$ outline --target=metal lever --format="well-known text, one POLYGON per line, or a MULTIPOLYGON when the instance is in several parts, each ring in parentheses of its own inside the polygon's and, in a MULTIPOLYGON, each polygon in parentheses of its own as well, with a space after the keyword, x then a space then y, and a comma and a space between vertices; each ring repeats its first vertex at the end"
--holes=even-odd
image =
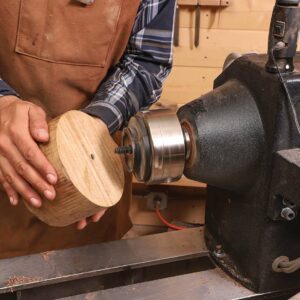
POLYGON ((296 53, 298 39, 298 35, 300 24, 299 20, 300 16, 299 0, 277 0, 275 7, 274 7, 269 36, 268 50, 269 58, 266 67, 267 71, 273 73, 284 72, 292 72, 294 68, 293 60, 296 53))
POLYGON ((179 37, 180 21, 180 11, 179 4, 177 4, 176 11, 175 27, 174 34, 174 46, 177 47, 179 46, 179 37))

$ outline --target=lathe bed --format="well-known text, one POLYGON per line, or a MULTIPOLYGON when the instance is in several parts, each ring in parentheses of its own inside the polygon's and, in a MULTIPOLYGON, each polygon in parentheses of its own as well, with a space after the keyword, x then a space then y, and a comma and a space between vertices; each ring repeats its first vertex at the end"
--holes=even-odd
POLYGON ((0 299, 37 300, 57 299, 62 300, 97 299, 173 299, 194 299, 217 300, 242 299, 286 299, 295 294, 296 290, 279 291, 263 294, 256 294, 248 290, 233 280, 214 264, 205 245, 202 227, 175 232, 170 232, 131 239, 118 241, 38 254, 10 259, 0 260, 0 299))

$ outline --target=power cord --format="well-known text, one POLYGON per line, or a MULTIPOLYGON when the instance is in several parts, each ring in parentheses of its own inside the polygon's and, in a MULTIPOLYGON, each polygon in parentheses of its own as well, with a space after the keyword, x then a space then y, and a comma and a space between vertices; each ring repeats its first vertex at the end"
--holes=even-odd
POLYGON ((183 230, 187 228, 186 227, 180 226, 175 225, 167 221, 162 215, 160 209, 160 201, 157 201, 156 204, 156 211, 155 209, 156 214, 163 224, 167 226, 168 228, 179 231, 179 230, 183 230))
POLYGON ((272 266, 273 270, 274 271, 279 273, 280 272, 288 274, 293 273, 300 269, 300 258, 294 259, 296 260, 291 260, 287 257, 286 256, 282 256, 275 259, 272 266))
POLYGON ((156 208, 156 213, 158 217, 161 221, 164 224, 169 228, 174 230, 178 230, 177 231, 186 229, 186 227, 183 227, 175 225, 167 221, 162 215, 159 208, 156 208))

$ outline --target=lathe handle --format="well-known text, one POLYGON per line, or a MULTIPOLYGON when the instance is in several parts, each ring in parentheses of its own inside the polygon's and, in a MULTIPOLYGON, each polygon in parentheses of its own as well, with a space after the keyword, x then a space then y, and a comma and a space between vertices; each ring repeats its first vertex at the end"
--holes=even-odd
POLYGON ((285 72, 291 72, 294 70, 294 66, 293 59, 296 53, 297 47, 300 18, 299 0, 277 0, 276 4, 274 8, 272 18, 269 34, 268 50, 269 58, 266 67, 267 71, 272 73, 285 72))

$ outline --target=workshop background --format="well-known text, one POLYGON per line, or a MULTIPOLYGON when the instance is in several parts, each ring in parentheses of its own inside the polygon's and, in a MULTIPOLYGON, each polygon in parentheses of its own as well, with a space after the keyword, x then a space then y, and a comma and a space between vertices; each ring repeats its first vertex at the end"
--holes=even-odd
MULTIPOLYGON (((242 53, 257 52, 266 54, 269 29, 274 0, 179 0, 178 42, 178 46, 174 47, 174 66, 171 74, 165 83, 163 95, 156 107, 180 106, 210 91, 213 87, 213 81, 221 73, 225 59, 232 52, 242 53), (201 3, 200 10, 200 25, 196 29, 197 19, 197 2, 201 3), (196 30, 199 30, 199 47, 195 46, 196 30), (219 6, 202 5, 203 3, 214 4, 219 1, 219 6)), ((161 222, 153 211, 149 210, 146 199, 153 197, 153 193, 163 193, 168 200, 167 207, 162 213, 169 221, 182 222, 194 224, 204 224, 205 196, 205 185, 184 178, 179 182, 167 185, 149 187, 135 181, 133 190, 134 194, 131 209, 131 216, 134 226, 133 230, 129 232, 130 236, 149 234, 163 231, 167 229, 161 222)))
POLYGON ((245 53, 252 52, 267 53, 267 42, 272 10, 274 5, 275 0, 228 0, 229 7, 217 7, 201 6, 200 27, 200 42, 197 49, 194 44, 195 35, 196 5, 180 5, 179 40, 179 46, 174 48, 174 67, 172 73, 166 82, 161 102, 183 104, 211 90, 213 86, 213 81, 220 73, 227 55, 232 52, 245 53))

